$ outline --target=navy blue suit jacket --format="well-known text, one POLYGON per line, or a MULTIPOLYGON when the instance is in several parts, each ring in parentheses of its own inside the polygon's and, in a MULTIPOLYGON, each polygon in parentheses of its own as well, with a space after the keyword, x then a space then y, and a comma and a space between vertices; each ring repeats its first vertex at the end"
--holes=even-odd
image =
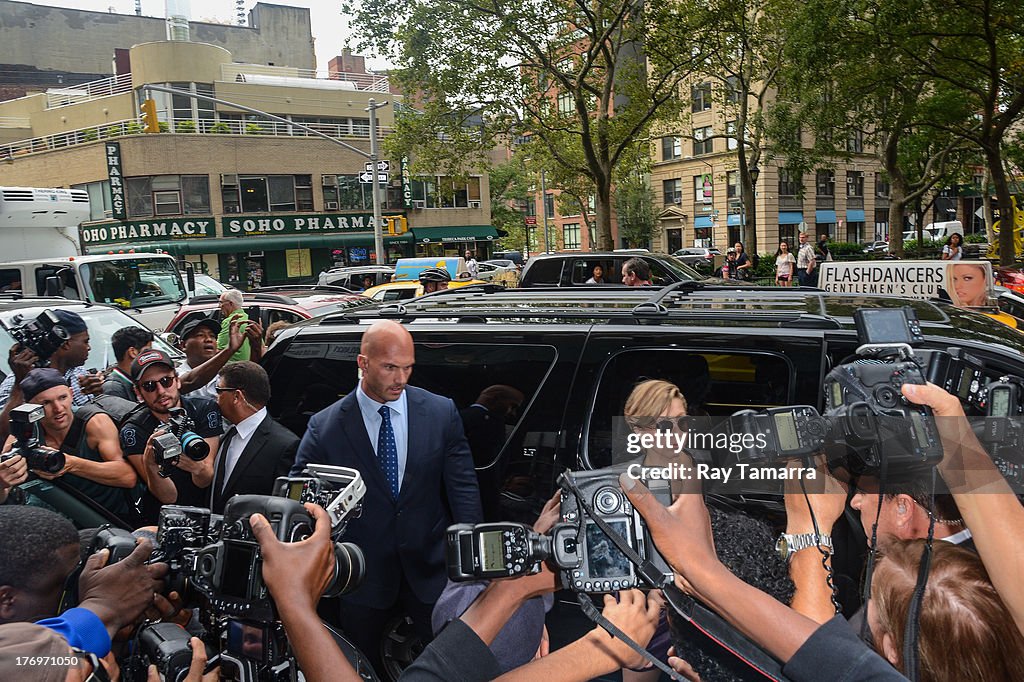
POLYGON ((366 575, 360 588, 345 597, 349 603, 384 608, 396 602, 403 574, 420 602, 435 603, 446 583, 445 532, 451 523, 480 523, 484 517, 471 452, 464 435, 461 421, 453 400, 407 385, 408 425, 408 452, 402 486, 397 501, 393 497, 366 430, 354 391, 313 416, 299 446, 292 472, 297 475, 308 462, 352 467, 360 471, 367 486, 360 517, 350 521, 342 540, 357 544, 366 555, 366 575))

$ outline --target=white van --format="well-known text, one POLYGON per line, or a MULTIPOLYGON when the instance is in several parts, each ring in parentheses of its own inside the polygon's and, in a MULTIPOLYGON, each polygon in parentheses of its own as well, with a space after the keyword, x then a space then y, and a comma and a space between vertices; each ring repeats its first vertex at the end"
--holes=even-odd
MULTIPOLYGON (((924 238, 936 241, 945 241, 951 234, 956 233, 963 234, 963 224, 959 221, 946 221, 944 222, 930 223, 923 228, 924 238)), ((903 240, 904 242, 916 239, 917 235, 916 229, 903 232, 903 240)))

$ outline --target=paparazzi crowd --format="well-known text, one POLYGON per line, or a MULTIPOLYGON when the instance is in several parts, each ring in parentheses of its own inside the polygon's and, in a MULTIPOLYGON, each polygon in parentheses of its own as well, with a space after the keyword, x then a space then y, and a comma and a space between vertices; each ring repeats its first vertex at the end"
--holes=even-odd
MULTIPOLYGON (((465 582, 446 581, 445 530, 452 523, 475 524, 485 520, 480 489, 493 496, 494 481, 474 475, 471 419, 511 415, 524 397, 511 387, 491 387, 461 416, 450 400, 407 385, 415 360, 411 336, 401 324, 379 321, 365 332, 358 360, 362 380, 355 391, 313 416, 301 440, 267 415, 271 385, 260 361, 263 331, 229 294, 222 301, 223 324, 202 318, 185 325, 180 340, 184 363, 152 347, 153 334, 136 327, 119 330, 111 339, 116 365, 96 375, 82 369, 89 350, 88 329, 73 311, 55 311, 69 337, 43 363, 32 349, 16 345, 10 353, 11 377, 0 386, 0 432, 6 440, 0 475, 0 679, 179 679, 218 680, 230 659, 212 660, 225 641, 210 641, 181 593, 168 589, 169 564, 151 559, 161 507, 178 504, 228 514, 238 495, 272 495, 275 480, 315 463, 359 469, 367 487, 361 517, 350 522, 345 536, 365 554, 364 583, 342 596, 336 620, 381 674, 379 644, 386 621, 400 608, 427 645, 401 679, 468 680, 588 680, 621 670, 624 680, 656 679, 665 670, 682 679, 755 679, 757 666, 781 680, 1023 680, 1024 668, 1024 508, 972 433, 958 399, 935 386, 903 386, 905 399, 934 410, 945 453, 932 485, 837 480, 823 469, 816 489, 787 488, 785 532, 778 541, 768 524, 705 498, 700 489, 677 489, 664 504, 643 483, 625 475, 616 479, 674 577, 654 590, 627 589, 597 597, 603 624, 552 652, 544 624, 552 593, 565 586, 565 573, 547 563, 519 578, 465 582), (63 516, 30 503, 24 485, 34 479, 61 480, 137 527, 137 544, 120 552, 97 541, 96 529, 79 531, 63 516), (832 527, 849 507, 858 514, 871 544, 864 610, 841 615, 834 594, 832 527), (126 672, 141 623, 151 629, 142 678, 126 672), (728 651, 707 633, 723 632, 728 651), (184 662, 166 644, 178 639, 184 662), (708 626, 701 613, 717 614, 708 626)), ((306 504, 314 529, 303 539, 282 542, 279 521, 258 512, 244 517, 261 555, 256 568, 275 605, 275 622, 255 633, 283 630, 291 657, 309 681, 360 680, 360 664, 320 622, 321 597, 338 578, 338 557, 328 511, 306 504)), ((666 381, 640 381, 625 406, 626 421, 636 434, 666 428, 691 411, 681 391, 666 381)), ((558 491, 532 522, 532 532, 547 534, 562 516, 558 491)), ((267 679, 268 639, 253 658, 254 679, 267 679)), ((646 452, 646 463, 664 465, 669 453, 646 452)))

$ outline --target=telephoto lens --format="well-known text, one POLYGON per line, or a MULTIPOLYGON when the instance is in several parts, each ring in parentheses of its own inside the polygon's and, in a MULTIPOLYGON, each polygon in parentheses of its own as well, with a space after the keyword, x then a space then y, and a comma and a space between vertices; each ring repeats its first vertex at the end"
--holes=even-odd
POLYGON ((209 456, 210 452, 209 444, 201 437, 192 431, 185 431, 181 437, 181 446, 183 454, 195 461, 200 461, 209 456))

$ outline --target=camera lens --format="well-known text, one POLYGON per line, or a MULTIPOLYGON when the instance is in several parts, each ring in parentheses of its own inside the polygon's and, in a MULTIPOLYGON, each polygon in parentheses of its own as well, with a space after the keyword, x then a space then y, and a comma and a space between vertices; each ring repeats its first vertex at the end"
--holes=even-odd
POLYGON ((609 487, 599 489, 594 497, 594 504, 595 508, 599 513, 607 515, 618 512, 621 506, 621 495, 616 489, 609 487))
POLYGON ((201 437, 190 431, 186 431, 181 438, 181 442, 182 452, 191 459, 195 461, 200 461, 204 459, 209 455, 210 451, 208 443, 201 437))
POLYGON ((335 574, 333 579, 324 594, 325 597, 335 597, 352 591, 360 585, 366 573, 365 558, 360 548, 353 543, 335 543, 335 574))

